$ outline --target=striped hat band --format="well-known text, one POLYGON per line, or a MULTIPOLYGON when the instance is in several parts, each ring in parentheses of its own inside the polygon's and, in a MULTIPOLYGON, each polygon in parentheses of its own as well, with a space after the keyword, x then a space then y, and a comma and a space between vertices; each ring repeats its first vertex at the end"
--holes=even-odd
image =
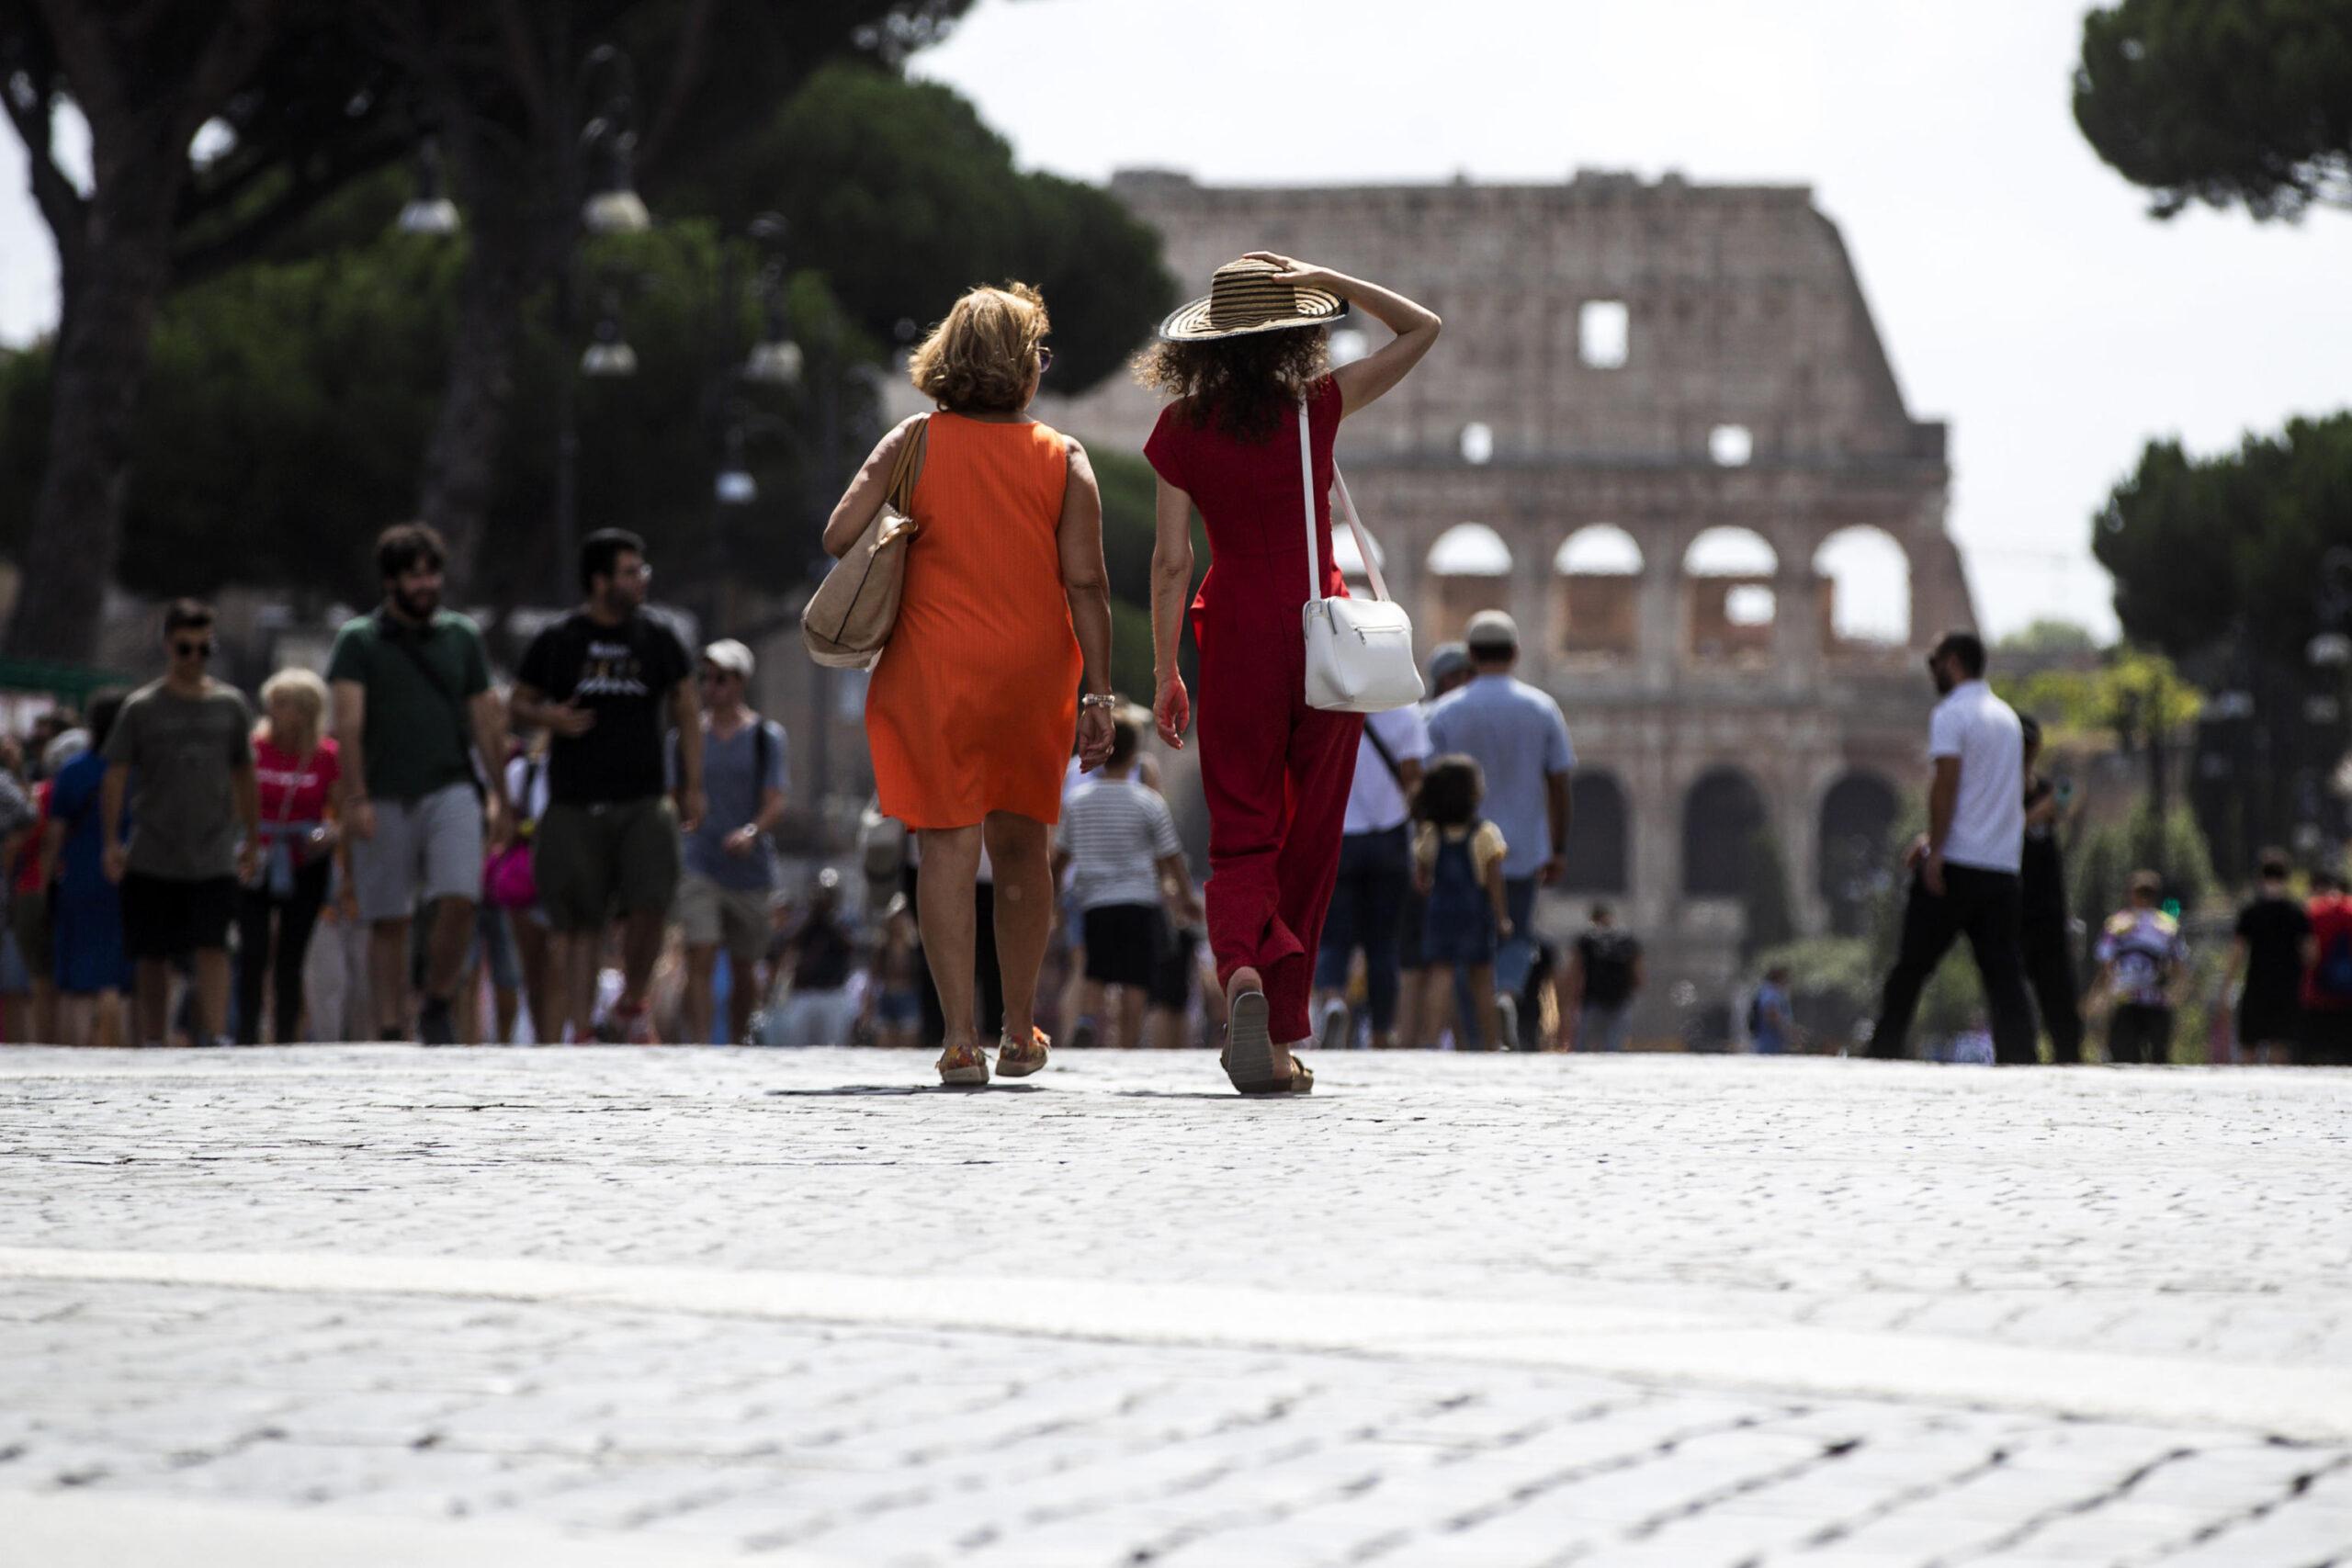
POLYGON ((1246 260, 1228 264, 1214 273, 1210 295, 1181 307, 1163 322, 1159 334, 1164 340, 1193 341, 1255 333, 1328 324, 1347 315, 1347 304, 1328 290, 1298 287, 1277 278, 1277 268, 1268 263, 1246 260))

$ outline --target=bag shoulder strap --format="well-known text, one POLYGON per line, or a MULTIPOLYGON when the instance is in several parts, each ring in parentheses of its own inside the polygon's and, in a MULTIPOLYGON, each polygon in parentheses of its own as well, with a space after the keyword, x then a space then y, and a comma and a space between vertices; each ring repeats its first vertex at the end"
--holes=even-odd
MULTIPOLYGON (((1323 599, 1312 471, 1312 442, 1307 399, 1302 391, 1296 400, 1309 581, 1307 602, 1311 604, 1323 599)), ((1353 536, 1375 600, 1386 601, 1389 597, 1370 536, 1359 517, 1334 457, 1333 477, 1340 510, 1353 536)))
POLYGON ((895 462, 889 485, 885 497, 886 503, 903 515, 910 515, 911 500, 927 454, 928 414, 918 417, 910 438, 902 446, 895 462))
POLYGON ((764 780, 769 769, 772 743, 765 719, 755 714, 753 719, 754 774, 752 784, 752 797, 755 817, 765 788, 764 780))
MULTIPOLYGON (((483 787, 476 763, 473 739, 469 728, 465 701, 424 654, 418 639, 406 635, 379 611, 379 640, 398 648, 412 662, 449 708, 460 753, 465 761, 469 781, 479 795, 483 787)), ((435 623, 427 623, 424 635, 431 636, 435 623)))
POLYGON ((1364 739, 1372 745, 1400 790, 1405 787, 1400 763, 1385 741, 1381 739, 1374 726, 1367 721, 1363 732, 1364 739))

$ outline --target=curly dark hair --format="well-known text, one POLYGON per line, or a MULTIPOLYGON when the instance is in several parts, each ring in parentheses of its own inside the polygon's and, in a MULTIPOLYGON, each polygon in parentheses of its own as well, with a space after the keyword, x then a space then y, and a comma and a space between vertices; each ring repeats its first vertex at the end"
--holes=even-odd
POLYGON ((1184 403, 1190 423, 1249 442, 1269 439, 1300 396, 1329 371, 1327 330, 1317 325, 1193 342, 1157 341, 1137 355, 1133 367, 1137 380, 1184 403))
POLYGON ((1484 794, 1483 770, 1472 757, 1458 753, 1437 757, 1427 765, 1416 795, 1414 808, 1419 819, 1441 828, 1466 827, 1476 820, 1484 794))

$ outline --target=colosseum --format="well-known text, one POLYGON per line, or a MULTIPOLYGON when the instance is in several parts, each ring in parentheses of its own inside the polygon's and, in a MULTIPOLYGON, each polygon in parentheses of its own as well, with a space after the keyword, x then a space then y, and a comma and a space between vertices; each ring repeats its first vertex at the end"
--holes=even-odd
MULTIPOLYGON (((1799 934, 1856 931, 1889 825, 1923 774, 1924 650, 1939 630, 1974 623, 1968 588, 1945 524, 1950 483, 1945 425, 1912 417, 1838 231, 1802 186, 1712 186, 1586 172, 1557 185, 1210 187, 1177 173, 1124 172, 1113 188, 1164 236, 1170 267, 1193 289, 1222 262, 1256 247, 1309 256, 1398 287, 1444 315, 1447 337, 1424 368, 1344 430, 1340 453, 1394 592, 1412 610, 1426 649, 1488 605, 1512 613, 1527 644, 1522 675, 1559 697, 1578 753, 1567 885, 1553 893, 1544 929, 1572 934, 1593 897, 1615 901, 1653 953, 1645 1032, 1672 1029, 1680 1010, 1729 995, 1752 919, 1778 908, 1799 934)), ((1114 383, 1046 414, 1087 439, 1139 449, 1157 412, 1148 392, 1114 383)), ((1363 319, 1333 334, 1336 356, 1363 353, 1383 330, 1363 319)))

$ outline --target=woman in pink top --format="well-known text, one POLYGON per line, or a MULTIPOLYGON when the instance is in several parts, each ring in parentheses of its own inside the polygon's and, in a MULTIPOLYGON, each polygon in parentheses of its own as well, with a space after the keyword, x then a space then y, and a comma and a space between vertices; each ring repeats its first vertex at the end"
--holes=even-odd
POLYGON ((254 735, 254 750, 264 844, 256 879, 240 890, 236 987, 236 1038, 239 1044, 258 1044, 264 976, 273 975, 274 1041, 288 1043, 300 1037, 304 959, 331 878, 337 831, 329 803, 340 772, 336 741, 322 735, 327 692, 320 677, 306 670, 286 670, 271 677, 261 689, 266 717, 254 735))

